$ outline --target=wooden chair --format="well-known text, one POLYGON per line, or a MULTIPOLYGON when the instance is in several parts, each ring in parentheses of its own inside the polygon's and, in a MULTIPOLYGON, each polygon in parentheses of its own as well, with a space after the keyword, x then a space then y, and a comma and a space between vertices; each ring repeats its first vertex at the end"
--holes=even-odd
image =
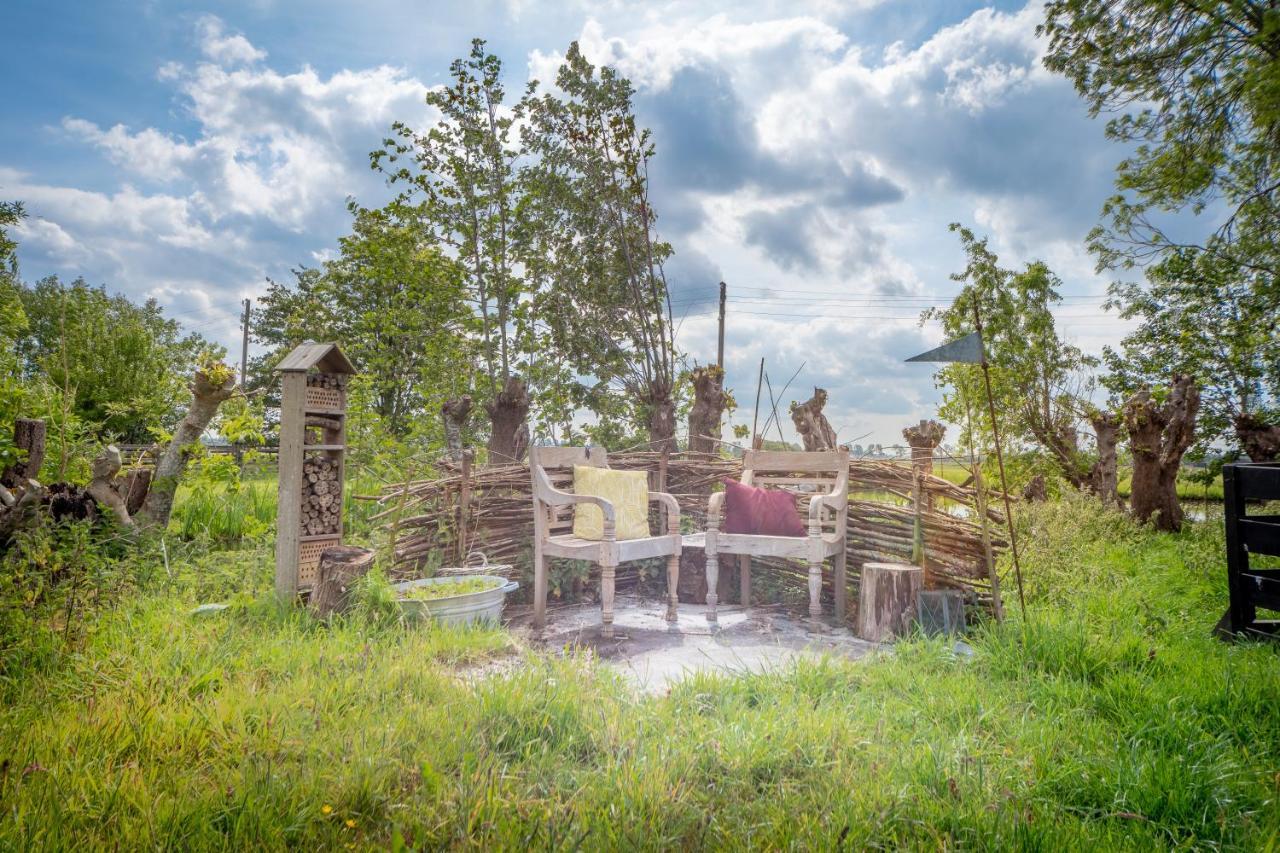
POLYGON ((720 555, 738 555, 742 605, 750 606, 750 562, 752 556, 805 559, 809 566, 810 616, 817 627, 822 615, 820 600, 822 562, 832 558, 836 622, 843 625, 847 604, 845 544, 848 500, 849 455, 846 450, 817 452, 746 451, 741 482, 750 486, 783 488, 804 495, 803 488, 814 488, 809 503, 807 536, 797 537, 724 533, 720 531, 724 492, 713 494, 709 502, 705 539, 708 621, 716 624, 717 588, 720 555))
POLYGON ((668 593, 667 621, 674 624, 677 619, 677 592, 681 546, 679 505, 672 495, 660 492, 648 492, 649 501, 661 503, 666 508, 667 534, 636 539, 616 540, 616 511, 606 499, 575 494, 560 487, 571 484, 574 464, 608 468, 607 453, 603 448, 561 447, 533 447, 530 451, 530 465, 533 488, 535 533, 534 550, 534 628, 540 630, 546 626, 547 559, 564 558, 590 561, 601 566, 602 636, 612 637, 615 572, 621 562, 658 557, 667 557, 668 593), (603 513, 604 537, 602 541, 584 540, 573 535, 573 506, 582 503, 598 505, 603 513))

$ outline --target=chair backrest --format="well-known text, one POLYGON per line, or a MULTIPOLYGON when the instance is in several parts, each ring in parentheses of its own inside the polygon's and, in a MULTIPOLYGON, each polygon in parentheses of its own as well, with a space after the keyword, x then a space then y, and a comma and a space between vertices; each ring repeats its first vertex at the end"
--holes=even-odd
POLYGON ((745 452, 742 482, 757 486, 825 487, 825 491, 830 492, 842 477, 847 478, 849 454, 846 449, 832 451, 806 452, 749 450, 745 452))
POLYGON ((589 465, 597 467, 608 467, 607 452, 604 447, 551 446, 541 447, 535 446, 530 449, 531 467, 536 466, 548 472, 566 469, 571 470, 574 465, 589 465))
MULTIPOLYGON (((742 482, 753 486, 781 488, 796 493, 802 519, 808 515, 810 499, 817 494, 832 494, 842 489, 847 494, 849 454, 846 449, 833 451, 805 452, 749 450, 745 453, 742 482)), ((822 533, 841 535, 845 529, 845 514, 826 508, 821 514, 822 533)))
POLYGON ((540 514, 546 521, 545 535, 555 535, 572 532, 574 513, 572 507, 550 507, 540 506, 537 499, 540 485, 568 492, 573 492, 573 467, 577 465, 608 468, 607 450, 601 447, 548 446, 540 447, 530 447, 530 468, 533 484, 536 516, 540 514))

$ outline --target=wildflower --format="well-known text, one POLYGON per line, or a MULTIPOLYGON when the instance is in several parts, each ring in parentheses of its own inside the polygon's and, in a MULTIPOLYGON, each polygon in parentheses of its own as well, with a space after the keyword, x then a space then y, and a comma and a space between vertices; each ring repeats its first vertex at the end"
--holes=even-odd
POLYGON ((324 804, 321 809, 322 814, 327 815, 331 814, 333 810, 331 805, 324 804))
POLYGON ((356 825, 356 821, 353 819, 348 819, 344 822, 348 828, 354 828, 356 825))

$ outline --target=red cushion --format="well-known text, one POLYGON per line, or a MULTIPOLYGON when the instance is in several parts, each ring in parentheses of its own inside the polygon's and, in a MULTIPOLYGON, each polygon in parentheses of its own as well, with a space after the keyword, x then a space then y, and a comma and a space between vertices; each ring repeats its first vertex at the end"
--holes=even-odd
POLYGON ((807 535, 806 527, 797 510, 795 496, 785 491, 753 487, 731 480, 725 480, 724 524, 722 529, 726 533, 800 537, 807 535))

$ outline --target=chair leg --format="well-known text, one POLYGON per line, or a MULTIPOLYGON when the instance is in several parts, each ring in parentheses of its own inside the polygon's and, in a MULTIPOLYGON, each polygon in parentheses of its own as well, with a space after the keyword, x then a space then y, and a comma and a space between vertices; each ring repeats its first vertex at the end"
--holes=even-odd
POLYGON ((840 551, 833 556, 833 576, 835 619, 838 626, 844 627, 846 620, 847 604, 846 551, 846 547, 841 547, 840 551))
POLYGON ((821 576, 822 564, 821 560, 810 561, 808 579, 808 584, 810 596, 809 614, 816 624, 821 620, 822 612, 820 600, 821 586, 821 576))
POLYGON ((674 554, 667 557, 668 608, 666 618, 669 623, 674 624, 678 621, 677 609, 680 562, 680 554, 674 554))
POLYGON ((601 597, 602 613, 601 636, 607 639, 614 636, 613 620, 614 614, 615 578, 616 566, 606 564, 602 566, 601 583, 601 597))
POLYGON ((546 624, 547 570, 547 559, 543 554, 540 547, 535 546, 533 559, 534 577, 534 585, 533 596, 534 612, 533 625, 534 629, 540 631, 544 629, 546 624))
POLYGON ((744 609, 750 606, 751 590, 751 557, 747 554, 741 554, 738 559, 739 568, 740 600, 741 605, 744 609))
POLYGON ((718 624, 716 609, 718 601, 717 589, 718 579, 718 555, 714 553, 706 553, 706 574, 707 592, 706 603, 708 607, 706 615, 707 621, 713 625, 718 624))

